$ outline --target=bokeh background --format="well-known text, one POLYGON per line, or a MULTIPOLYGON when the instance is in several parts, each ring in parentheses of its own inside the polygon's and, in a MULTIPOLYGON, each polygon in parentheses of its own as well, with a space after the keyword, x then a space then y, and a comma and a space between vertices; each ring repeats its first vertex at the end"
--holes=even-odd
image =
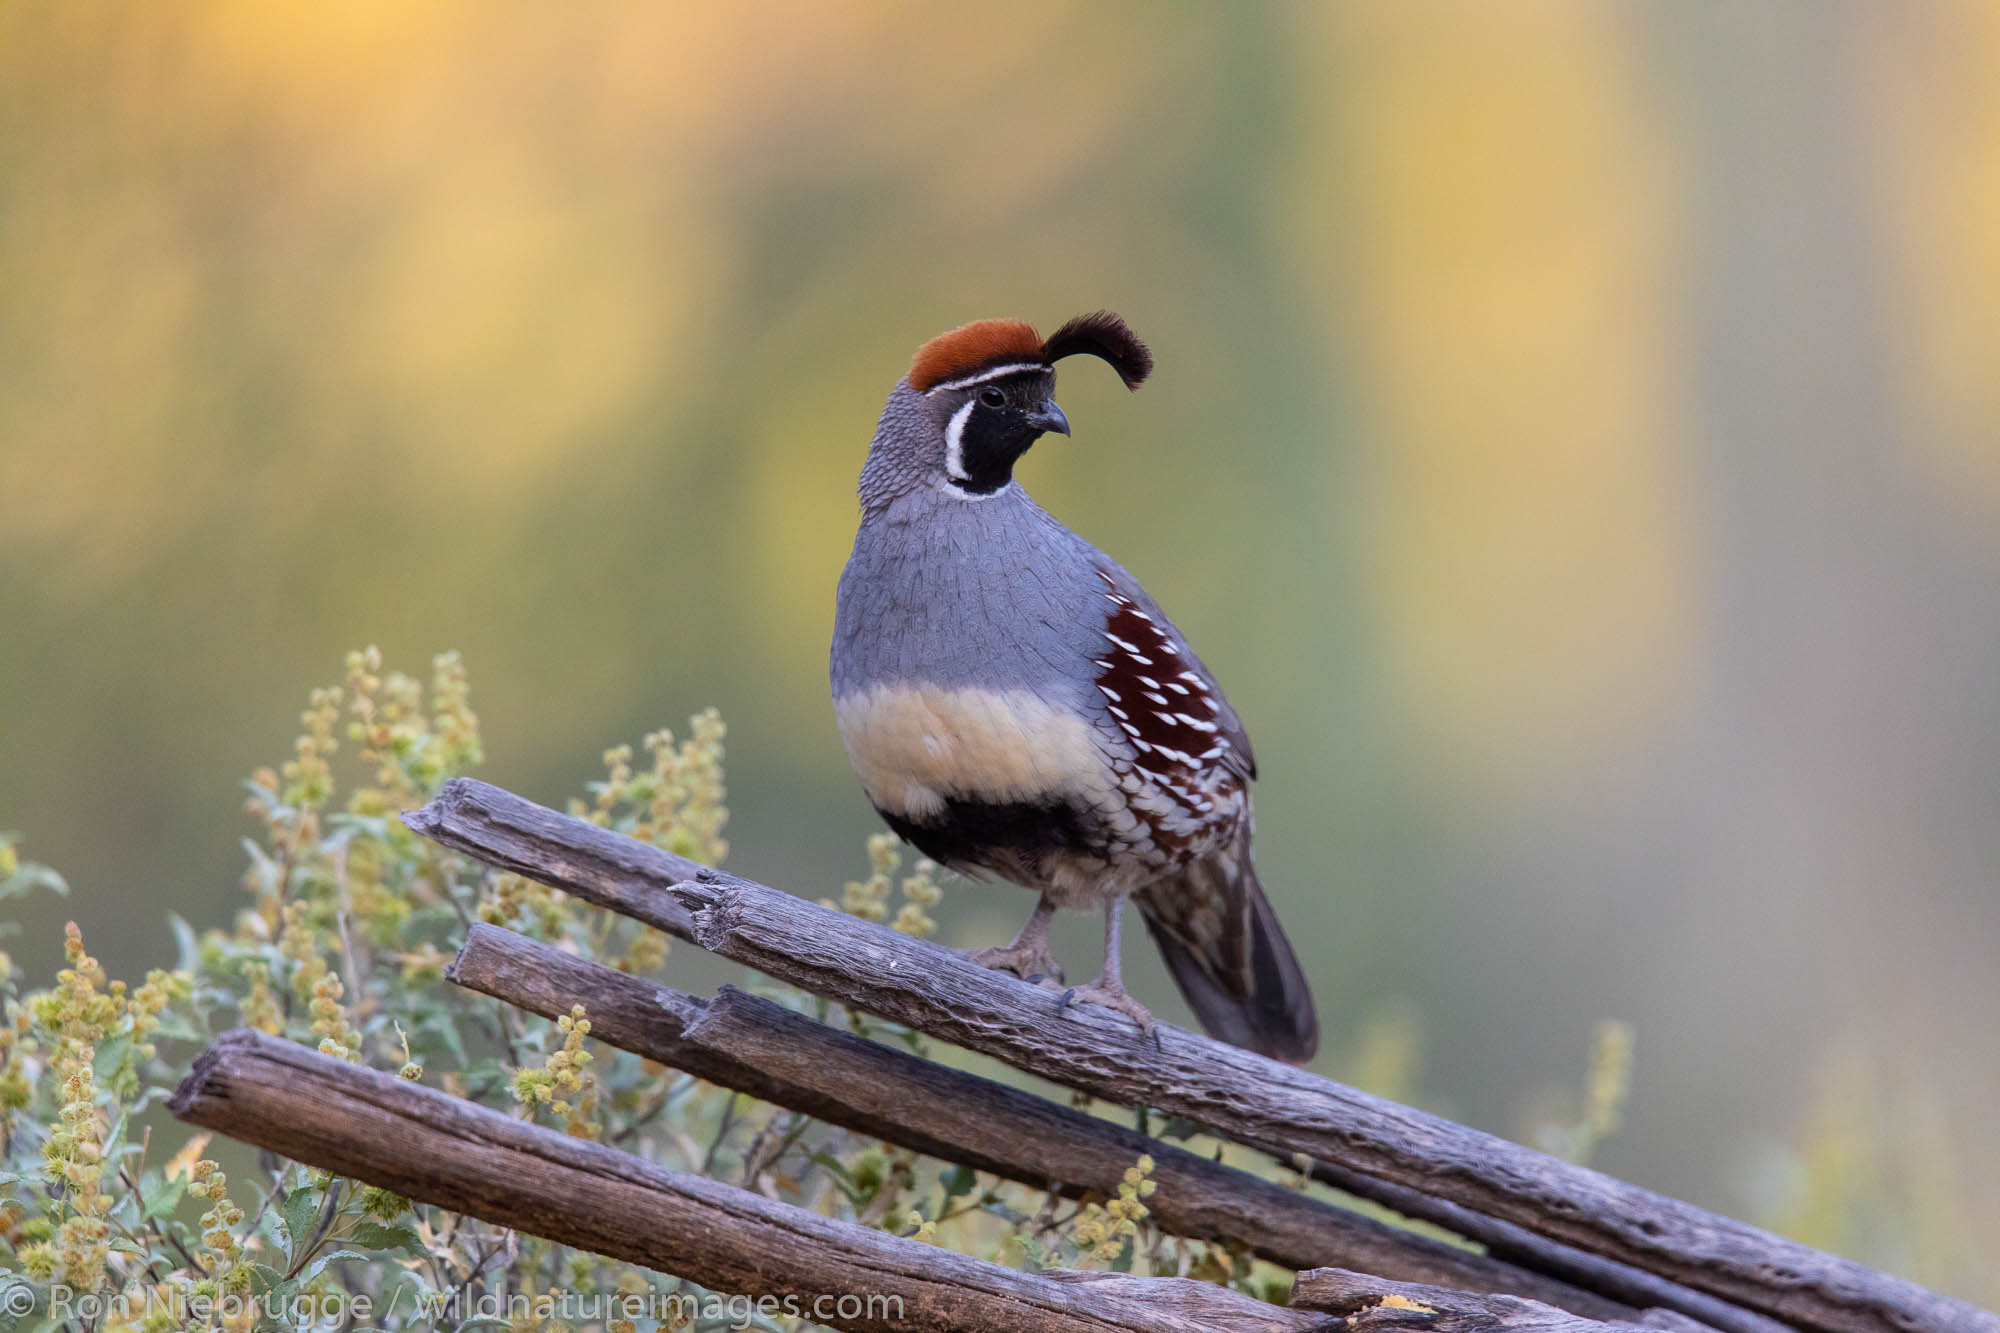
MULTIPOLYGON (((2000 1300, 2000 373, 2000 8, 1984 3, 1546 3, 503 6, 463 3, 117 5, 20 1, 0 7, 0 816, 76 893, 25 907, 20 965, 52 970, 66 913, 118 976, 167 957, 164 913, 220 924, 238 900, 241 777, 285 755, 305 693, 366 642, 417 675, 447 647, 468 659, 494 780, 554 802, 600 772, 599 751, 714 703, 728 718, 736 869, 817 896, 859 871, 872 816, 846 771, 824 687, 833 586, 856 520, 851 488, 883 397, 921 339, 970 318, 1120 310, 1154 344, 1160 373, 1135 397, 1087 361, 1062 375, 1077 438, 1038 447, 1022 470, 1036 497, 1143 577, 1221 675, 1259 744, 1260 864, 1315 979, 1329 1040, 1321 1062, 1513 1136, 1571 1103, 1596 1020, 1633 1024, 1638 1068, 1624 1128, 1597 1157, 1606 1169, 1989 1301, 2000 1300)), ((995 943, 1027 912, 1025 893, 969 886, 947 891, 947 938, 995 943)), ((1138 992, 1179 1016, 1158 962, 1137 946, 1138 992)), ((684 949, 669 964, 683 984, 733 975, 684 949)), ((1060 946, 1087 976, 1095 931, 1077 922, 1060 946)))

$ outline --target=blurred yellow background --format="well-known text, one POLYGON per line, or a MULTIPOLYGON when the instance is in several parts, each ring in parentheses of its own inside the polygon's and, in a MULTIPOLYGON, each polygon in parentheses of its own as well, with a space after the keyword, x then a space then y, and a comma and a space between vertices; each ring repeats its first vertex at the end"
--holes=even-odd
MULTIPOLYGON (((235 905, 242 775, 283 755, 306 691, 369 641, 407 671, 462 649, 498 781, 550 802, 581 787, 602 748, 716 703, 729 721, 735 868, 813 896, 857 872, 873 817, 845 769, 823 677, 834 581, 854 528, 852 485, 883 397, 920 340, 967 319, 1119 310, 1154 345, 1160 372, 1136 397, 1085 362, 1063 372, 1076 438, 1038 447, 1021 474, 1039 500, 1138 572, 1216 668, 1259 745, 1260 862, 1278 908, 1309 956, 1337 1072, 1383 1014, 1419 1014, 1426 1101, 1514 1136, 1578 1073, 1595 1019, 1636 1025, 1637 1084, 1604 1168, 1993 1302, 2000 1289, 2000 397, 2000 7, 1982 3, 1480 3, 680 6, 17 2, 0 7, 0 819, 77 891, 27 908, 21 966, 51 970, 67 912, 117 976, 163 959, 165 911, 219 923, 235 905)), ((1030 906, 1015 890, 957 886, 944 903, 948 939, 996 943, 1030 906)), ((1133 947, 1135 990, 1178 1015, 1157 960, 1133 947)), ((669 964, 682 982, 732 977, 682 949, 669 964)), ((1076 922, 1059 942, 1089 972, 1094 931, 1076 922)))

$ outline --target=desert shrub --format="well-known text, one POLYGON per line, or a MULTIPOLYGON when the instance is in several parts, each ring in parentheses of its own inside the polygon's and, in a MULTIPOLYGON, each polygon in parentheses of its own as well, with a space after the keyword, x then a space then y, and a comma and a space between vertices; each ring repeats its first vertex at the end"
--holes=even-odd
MULTIPOLYGON (((244 903, 229 928, 200 930, 169 916, 177 959, 134 985, 108 978, 72 924, 52 986, 33 990, 5 952, 0 965, 0 1327, 56 1330, 502 1327, 516 1329, 792 1328, 802 1323, 688 1285, 189 1132, 160 1109, 197 1049, 222 1029, 245 1024, 644 1156, 845 1219, 1010 1264, 1190 1275, 1281 1300, 1290 1276, 1238 1250, 1165 1236, 1148 1224, 1152 1162, 1141 1157, 1112 1196, 1066 1200, 871 1140, 593 1043, 582 1008, 550 1024, 456 990, 442 972, 472 920, 502 925, 623 970, 648 973, 666 960, 669 938, 519 876, 491 870, 411 834, 397 817, 482 760, 482 737, 458 657, 437 657, 428 682, 387 670, 371 648, 349 655, 341 684, 311 691, 290 758, 249 778, 244 903)), ((705 711, 680 739, 663 730, 604 753, 605 776, 569 804, 576 815, 713 864, 727 855, 722 720, 705 711)), ((1553 1097, 1529 1135, 1547 1149, 1583 1161, 1615 1128, 1629 1084, 1631 1033, 1603 1024, 1580 1092, 1553 1097)), ((867 840, 867 872, 822 903, 924 937, 942 895, 935 867, 919 859, 905 873, 898 843, 885 833, 867 840)), ((1393 1007, 1359 1024, 1347 1074, 1376 1092, 1413 1101, 1418 1030, 1408 1012, 1393 1007)), ((1814 1239, 1849 1240, 1880 1198, 1851 1184, 1866 1172, 1815 1167, 1792 1192, 1817 1211, 1783 1219, 1814 1239)), ((820 1019, 925 1053, 919 1034, 759 980, 758 991, 820 1019)), ((0 903, 31 893, 68 893, 57 872, 22 858, 18 838, 0 833, 0 903)), ((1180 1122, 1138 1115, 1141 1127, 1305 1188, 1305 1179, 1180 1122)), ((1897 1236, 1963 1236, 1954 1209, 1911 1204, 1897 1236)), ((1854 1141, 1828 1131, 1807 1144, 1854 1141)))
MULTIPOLYGON (((585 1011, 546 1023, 450 987, 442 973, 470 921, 487 920, 629 972, 658 969, 670 939, 519 876, 491 870, 409 833, 398 817, 482 761, 483 743, 460 660, 439 656, 427 682, 385 668, 374 648, 349 654, 342 683, 311 691, 291 756, 249 778, 244 904, 229 928, 201 930, 169 917, 179 957, 134 987, 107 977, 72 924, 53 986, 32 991, 0 953, 6 1024, 0 1030, 0 1185, 0 1300, 17 1327, 79 1330, 270 1329, 307 1324, 426 1328, 482 1322, 516 1329, 799 1326, 693 1287, 189 1132, 160 1109, 199 1046, 227 1027, 248 1025, 684 1169, 846 1219, 1007 1262, 1194 1274, 1270 1295, 1288 1276, 1224 1249, 1163 1237, 1146 1224, 1151 1162, 1137 1161, 1115 1197, 1067 1201, 933 1160, 761 1103, 590 1041, 585 1011)), ((569 804, 573 814, 713 864, 727 855, 722 721, 706 711, 678 738, 663 730, 604 753, 605 777, 569 804)), ((896 840, 881 834, 867 844, 868 871, 824 903, 927 936, 940 895, 935 867, 920 859, 905 872, 896 840)), ((923 1050, 919 1035, 801 993, 759 982, 760 993, 868 1035, 923 1050)), ((13 838, 0 843, 0 897, 67 890, 53 870, 20 859, 13 838)))

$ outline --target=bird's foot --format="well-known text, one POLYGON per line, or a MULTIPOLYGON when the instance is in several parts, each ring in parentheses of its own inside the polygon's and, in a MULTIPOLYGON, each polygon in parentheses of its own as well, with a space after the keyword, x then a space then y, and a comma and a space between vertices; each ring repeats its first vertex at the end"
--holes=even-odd
POLYGON ((1156 1020, 1147 1008, 1131 997, 1117 977, 1101 976, 1090 983, 1069 989, 1062 997, 1062 1006, 1066 1008, 1073 1003, 1084 1002, 1093 1003, 1127 1015, 1135 1021, 1142 1032, 1157 1039, 1156 1020))
POLYGON ((1018 941, 1013 944, 966 952, 968 960, 988 969, 1008 971, 1025 980, 1034 981, 1040 978, 1046 984, 1061 985, 1064 980, 1062 969, 1044 942, 1024 943, 1018 941))

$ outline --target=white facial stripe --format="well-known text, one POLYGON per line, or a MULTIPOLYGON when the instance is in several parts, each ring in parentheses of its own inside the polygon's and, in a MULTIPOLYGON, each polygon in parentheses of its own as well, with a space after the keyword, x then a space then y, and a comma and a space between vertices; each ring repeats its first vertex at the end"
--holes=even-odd
POLYGON ((1049 371, 1050 367, 1040 363, 1018 363, 999 367, 971 376, 938 384, 926 392, 932 394, 942 391, 968 387, 986 382, 990 380, 1028 371, 1049 371))
POLYGON ((957 482, 947 479, 933 483, 938 490, 956 499, 968 502, 981 502, 1012 493, 1018 489, 1018 483, 1010 479, 1006 484, 992 491, 986 492, 975 492, 966 489, 957 482))
POLYGON ((964 469, 962 453, 962 435, 968 419, 977 402, 977 399, 969 399, 954 412, 948 423, 945 434, 945 469, 949 477, 956 481, 970 481, 969 475, 964 469))

